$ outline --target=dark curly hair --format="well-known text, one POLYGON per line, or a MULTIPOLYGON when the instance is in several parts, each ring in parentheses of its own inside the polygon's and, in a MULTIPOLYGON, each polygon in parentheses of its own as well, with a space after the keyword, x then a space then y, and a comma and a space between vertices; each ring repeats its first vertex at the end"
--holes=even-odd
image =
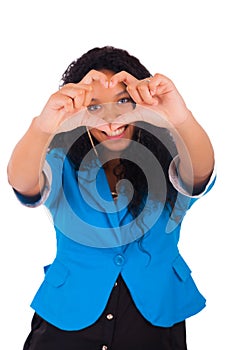
MULTIPOLYGON (((106 69, 115 72, 126 71, 138 79, 143 79, 151 76, 150 72, 145 68, 137 58, 129 54, 127 51, 109 46, 98 48, 93 48, 71 63, 63 74, 60 86, 70 83, 78 83, 91 69, 100 70, 106 69)), ((152 152, 153 156, 157 159, 163 171, 166 182, 166 202, 172 210, 176 199, 177 192, 170 183, 168 175, 168 169, 171 161, 177 153, 175 144, 168 130, 150 125, 146 125, 146 123, 141 122, 136 124, 133 139, 139 142, 152 152), (138 140, 140 133, 140 142, 138 140)), ((130 156, 125 159, 123 154, 119 165, 113 170, 118 180, 125 179, 129 180, 134 189, 134 195, 128 206, 129 210, 135 219, 142 210, 145 197, 148 195, 148 183, 145 175, 147 170, 141 168, 136 164, 130 160, 130 156)), ((86 130, 82 127, 71 131, 55 135, 50 145, 50 149, 58 147, 64 148, 68 158, 78 170, 84 157, 92 148, 86 130)), ((161 192, 161 185, 156 179, 156 174, 154 174, 154 183, 152 187, 152 194, 154 198, 159 199, 165 194, 161 192)), ((128 147, 127 153, 134 152, 134 143, 128 147)), ((144 164, 145 160, 141 159, 142 163, 140 163, 140 159, 141 155, 137 153, 137 158, 139 159, 139 164, 144 164)), ((96 146, 99 142, 93 137, 96 146)))

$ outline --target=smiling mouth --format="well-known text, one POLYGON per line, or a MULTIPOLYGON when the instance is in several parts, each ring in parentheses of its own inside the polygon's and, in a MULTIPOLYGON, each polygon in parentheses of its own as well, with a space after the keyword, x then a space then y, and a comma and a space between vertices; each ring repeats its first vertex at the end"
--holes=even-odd
POLYGON ((117 137, 121 137, 124 133, 126 130, 128 126, 129 125, 124 125, 126 126, 123 126, 113 131, 109 130, 106 133, 106 131, 103 133, 109 137, 113 138, 117 137))

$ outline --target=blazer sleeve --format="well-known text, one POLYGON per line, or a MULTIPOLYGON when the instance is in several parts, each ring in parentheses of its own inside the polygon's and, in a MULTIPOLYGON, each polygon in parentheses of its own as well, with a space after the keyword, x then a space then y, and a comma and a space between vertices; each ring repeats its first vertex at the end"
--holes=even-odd
POLYGON ((59 194, 62 189, 62 177, 63 165, 65 157, 64 152, 60 149, 55 149, 47 153, 45 162, 43 168, 43 172, 45 180, 44 186, 41 192, 36 195, 32 196, 26 196, 22 194, 13 188, 17 198, 22 204, 28 207, 34 208, 46 203, 46 206, 50 206, 54 204, 58 198, 59 194))
POLYGON ((169 168, 169 177, 170 181, 175 189, 181 194, 188 197, 197 199, 201 197, 211 190, 214 184, 216 179, 216 167, 213 171, 208 181, 198 193, 195 192, 195 194, 189 190, 187 188, 179 176, 178 169, 179 160, 179 156, 176 156, 172 161, 169 168))

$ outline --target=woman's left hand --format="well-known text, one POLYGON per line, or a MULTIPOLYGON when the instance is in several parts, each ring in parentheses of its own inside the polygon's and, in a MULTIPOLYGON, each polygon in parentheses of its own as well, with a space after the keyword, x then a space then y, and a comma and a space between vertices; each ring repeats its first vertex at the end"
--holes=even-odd
POLYGON ((139 105, 151 108, 157 113, 163 117, 170 123, 174 126, 177 126, 183 123, 191 112, 188 109, 182 97, 171 80, 165 76, 161 74, 156 74, 152 77, 141 80, 136 79, 135 77, 124 71, 115 74, 111 79, 109 87, 113 87, 116 83, 123 82, 127 86, 127 90, 130 95, 135 102, 139 105))

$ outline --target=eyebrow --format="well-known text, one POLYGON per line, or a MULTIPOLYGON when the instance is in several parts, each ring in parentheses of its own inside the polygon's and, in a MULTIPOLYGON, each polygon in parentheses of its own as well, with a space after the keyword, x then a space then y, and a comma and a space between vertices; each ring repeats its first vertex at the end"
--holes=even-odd
MULTIPOLYGON (((130 94, 126 91, 128 90, 123 90, 121 91, 114 96, 115 97, 122 97, 120 96, 127 94, 128 95, 130 94)), ((99 100, 95 98, 93 98, 92 97, 91 102, 98 102, 99 100)))

